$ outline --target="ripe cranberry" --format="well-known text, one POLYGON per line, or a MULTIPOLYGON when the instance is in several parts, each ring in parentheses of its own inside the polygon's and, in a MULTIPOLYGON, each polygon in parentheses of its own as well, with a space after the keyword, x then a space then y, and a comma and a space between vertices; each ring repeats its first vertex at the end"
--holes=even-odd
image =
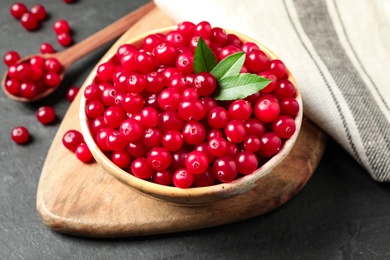
POLYGON ((259 46, 256 44, 252 42, 245 42, 247 43, 243 43, 241 47, 241 50, 245 52, 245 53, 249 53, 253 50, 260 50, 259 46))
POLYGON ((271 132, 267 132, 260 137, 261 144, 259 149, 257 152, 259 155, 265 158, 269 158, 275 155, 280 149, 282 144, 281 140, 275 133, 271 132))
POLYGON ((42 106, 44 107, 40 107, 37 111, 36 116, 39 122, 46 125, 51 123, 55 120, 56 116, 55 109, 49 106, 42 106))
POLYGON ((106 62, 99 65, 96 72, 98 78, 102 81, 106 81, 111 80, 115 71, 116 67, 112 62, 106 62))
POLYGON ((197 24, 195 29, 194 32, 195 35, 199 35, 200 36, 204 39, 209 39, 212 33, 212 29, 210 23, 206 21, 203 21, 197 24))
POLYGON ((181 131, 184 125, 184 121, 179 115, 177 111, 165 111, 161 113, 160 114, 159 119, 158 128, 164 133, 170 130, 174 130, 181 131))
POLYGON ((197 187, 204 187, 214 185, 214 184, 216 180, 215 176, 214 176, 210 167, 208 167, 205 171, 199 174, 195 174, 194 177, 193 185, 197 187))
POLYGON ((100 116, 98 117, 93 120, 92 119, 91 125, 91 129, 94 135, 95 133, 95 135, 103 128, 104 128, 108 127, 106 123, 104 121, 104 117, 102 116, 100 116))
POLYGON ((36 85, 37 84, 31 83, 23 83, 20 85, 20 89, 19 92, 21 95, 23 97, 27 99, 31 99, 35 98, 38 93, 38 89, 36 85))
POLYGON ((47 15, 46 10, 44 6, 39 4, 35 4, 37 5, 32 6, 30 10, 30 13, 35 16, 35 18, 39 21, 41 21, 45 19, 47 15))
POLYGON ((62 142, 64 146, 68 149, 73 152, 75 152, 76 149, 84 140, 83 136, 79 131, 75 130, 69 130, 63 135, 62 140, 62 142))
POLYGON ((156 109, 155 109, 152 107, 146 106, 148 107, 143 108, 140 113, 141 119, 141 124, 145 127, 156 127, 159 121, 159 114, 156 109))
POLYGON ((121 135, 121 133, 117 131, 112 131, 107 137, 106 141, 108 148, 112 151, 117 152, 121 151, 125 148, 126 144, 126 141, 123 135, 121 135))
POLYGON ((234 46, 229 45, 231 46, 227 46, 221 49, 218 55, 220 60, 222 60, 228 56, 229 56, 240 51, 241 50, 238 47, 234 46))
POLYGON ((294 97, 296 92, 295 91, 295 87, 292 82, 287 79, 284 79, 279 81, 274 91, 274 95, 280 100, 291 97, 294 97))
POLYGON ((40 51, 42 54, 46 54, 55 53, 55 51, 53 47, 50 43, 42 43, 40 46, 40 51))
POLYGON ((253 50, 246 54, 245 66, 246 66, 249 71, 256 73, 260 72, 268 68, 269 63, 269 59, 265 53, 263 51, 254 49, 253 50))
POLYGON ((199 96, 195 89, 190 87, 190 88, 185 89, 183 92, 182 98, 184 102, 184 100, 189 100, 193 99, 197 100, 199 97, 199 96))
POLYGON ((124 44, 120 46, 117 50, 116 55, 118 59, 119 57, 119 60, 124 56, 128 54, 133 52, 137 52, 137 48, 135 47, 131 44, 124 44))
POLYGON ((53 27, 54 32, 58 35, 59 34, 65 33, 69 33, 70 31, 70 27, 67 21, 63 19, 61 19, 54 22, 53 27))
POLYGON ((145 78, 142 74, 131 73, 128 78, 127 81, 127 90, 131 92, 137 92, 137 93, 142 91, 145 89, 147 82, 145 78))
POLYGON ((20 19, 23 15, 24 14, 28 12, 28 10, 25 4, 17 2, 17 3, 12 4, 10 8, 10 14, 17 19, 20 19))
POLYGON ((165 169, 167 170, 159 171, 155 171, 152 176, 152 179, 154 183, 162 185, 169 186, 173 183, 173 174, 171 170, 169 169, 165 169))
POLYGON ((285 139, 289 138, 295 133, 296 129, 295 121, 290 117, 288 116, 283 115, 281 116, 280 116, 273 122, 272 129, 275 134, 279 137, 283 139, 284 138, 285 139))
POLYGON ((126 151, 122 150, 122 151, 113 152, 111 158, 112 162, 117 166, 120 168, 124 169, 125 168, 129 165, 131 160, 130 156, 126 151))
POLYGON ((142 140, 145 145, 146 146, 150 148, 158 147, 161 145, 162 141, 162 135, 163 135, 162 131, 158 128, 154 127, 155 128, 147 128, 144 132, 141 137, 142 140))
POLYGON ((38 26, 38 21, 34 15, 30 13, 24 13, 20 19, 20 21, 22 25, 25 29, 30 31, 35 30, 38 26))
POLYGON ((182 34, 185 38, 189 38, 194 33, 196 26, 196 25, 191 22, 187 21, 185 21, 178 24, 177 29, 178 32, 182 34))
POLYGON ((280 60, 276 59, 271 61, 270 60, 269 68, 270 72, 274 74, 278 79, 281 79, 286 75, 287 71, 285 64, 280 60))
POLYGON ((115 131, 115 130, 109 127, 105 127, 107 128, 103 128, 100 130, 99 131, 96 136, 96 143, 99 149, 103 151, 110 151, 110 149, 107 144, 107 139, 109 135, 115 131))
POLYGON ((143 39, 143 49, 147 51, 148 52, 153 52, 154 48, 159 45, 162 41, 162 39, 156 34, 152 34, 147 36, 143 39))
POLYGON ((210 38, 211 41, 216 42, 222 45, 225 45, 227 42, 228 38, 225 30, 221 28, 217 27, 213 27, 212 30, 210 38))
POLYGON ((252 108, 248 101, 242 100, 236 100, 232 103, 231 103, 228 109, 228 113, 229 119, 235 119, 242 120, 242 121, 246 120, 250 117, 252 113, 252 108))
POLYGON ((54 72, 48 72, 43 75, 43 81, 46 86, 50 88, 56 88, 61 83, 61 79, 59 75, 60 74, 58 74, 54 72))
POLYGON ((69 102, 73 102, 73 101, 77 95, 79 91, 79 88, 74 86, 73 86, 69 88, 66 93, 66 98, 69 102))
MULTIPOLYGON (((158 96, 158 102, 160 106, 163 110, 177 110, 180 104, 182 97, 181 93, 177 89, 173 88, 167 88, 163 90, 162 90, 158 96)), ((180 110, 179 113, 180 115, 180 110)))
POLYGON ((137 69, 139 72, 144 74, 152 72, 155 68, 157 64, 156 59, 153 55, 147 52, 139 52, 138 56, 137 54, 136 63, 137 69))
POLYGON ((11 137, 14 142, 18 144, 22 144, 26 143, 29 139, 30 135, 29 136, 29 132, 26 127, 20 126, 13 128, 11 132, 11 137))
POLYGON ((218 107, 213 108, 208 114, 207 121, 208 119, 208 123, 211 127, 216 129, 220 129, 225 127, 229 120, 228 115, 228 113, 225 108, 217 106, 218 107))
POLYGON ((76 148, 75 153, 77 158, 81 161, 85 163, 87 163, 91 161, 93 157, 91 152, 87 145, 84 143, 82 143, 76 148))
POLYGON ((12 66, 10 65, 16 64, 17 60, 18 62, 20 58, 20 54, 19 56, 18 52, 14 51, 9 51, 4 54, 3 59, 4 63, 8 66, 12 66))
POLYGON ((235 163, 237 167, 238 172, 242 173, 243 174, 250 174, 254 172, 258 167, 258 160, 255 154, 251 152, 247 151, 242 151, 244 152, 240 152, 235 158, 235 163))
POLYGON ((185 160, 185 164, 188 171, 194 174, 199 174, 203 172, 207 169, 209 163, 208 160, 207 156, 205 153, 198 151, 191 151, 187 156, 185 160))
POLYGON ((192 145, 196 145, 202 143, 206 136, 206 131, 204 127, 201 123, 194 121, 190 121, 185 124, 183 128, 182 133, 184 139, 188 144, 192 145))
POLYGON ((126 117, 126 115, 124 111, 121 107, 115 106, 111 106, 104 111, 104 120, 106 124, 110 127, 115 128, 119 127, 126 117))
POLYGON ((181 188, 187 188, 191 187, 194 181, 194 174, 190 173, 187 169, 180 169, 176 171, 175 171, 173 175, 173 182, 176 187, 181 188))
POLYGON ((227 124, 224 130, 227 140, 234 143, 239 143, 243 142, 246 136, 246 130, 244 125, 242 121, 234 119, 235 120, 230 120, 227 124))
POLYGON ((249 135, 245 138, 244 143, 244 149, 247 151, 252 152, 256 152, 260 147, 261 143, 259 137, 256 135, 249 135))
POLYGON ((271 80, 271 81, 266 87, 261 90, 262 93, 270 93, 276 88, 277 80, 278 78, 273 74, 269 71, 263 71, 258 74, 258 75, 264 77, 269 80, 271 80))
POLYGON ((281 114, 287 115, 293 118, 296 117, 299 111, 299 104, 296 100, 295 98, 284 98, 280 103, 281 114))
POLYGON ((12 79, 8 79, 7 81, 6 79, 5 87, 6 91, 11 94, 14 95, 18 96, 20 91, 20 85, 21 85, 18 80, 12 79))
POLYGON ((172 160, 170 152, 166 149, 162 147, 155 147, 150 150, 147 157, 147 160, 150 166, 156 170, 160 171, 164 170, 168 168, 172 160))
POLYGON ((132 118, 128 118, 122 122, 119 128, 119 130, 124 139, 129 142, 135 141, 139 139, 143 133, 144 128, 140 122, 132 118))
POLYGON ((173 171, 179 170, 180 169, 185 168, 185 159, 187 156, 189 152, 189 151, 183 149, 179 149, 179 150, 171 152, 172 160, 170 167, 172 170, 173 171))
POLYGON ((216 80, 212 74, 208 72, 201 72, 196 74, 191 85, 194 86, 199 96, 209 96, 213 93, 216 88, 216 80))
POLYGON ((254 108, 254 112, 257 118, 261 121, 266 123, 274 121, 278 116, 280 112, 280 107, 278 101, 268 96, 263 96, 263 97, 259 99, 254 108))
POLYGON ((192 53, 188 52, 184 52, 184 53, 179 54, 176 60, 176 67, 181 74, 186 75, 193 73, 193 68, 194 58, 192 53))
POLYGON ((180 104, 178 108, 178 112, 181 118, 186 121, 197 121, 201 120, 204 116, 205 114, 205 110, 203 104, 200 100, 196 99, 190 99, 188 100, 183 100, 180 104))
POLYGON ((171 130, 164 133, 164 135, 162 137, 162 143, 163 147, 167 149, 169 151, 175 151, 179 150, 182 146, 184 142, 183 136, 182 135, 179 131, 175 130, 171 130))
POLYGON ((264 133, 266 128, 265 127, 264 123, 255 118, 249 118, 248 120, 244 121, 245 128, 247 133, 247 135, 251 135, 260 136, 264 133))
POLYGON ((178 48, 179 47, 185 46, 188 39, 183 36, 180 32, 176 31, 171 31, 169 32, 168 32, 165 38, 165 41, 171 43, 174 47, 178 48))
POLYGON ((242 46, 243 43, 242 42, 237 35, 233 34, 228 34, 227 37, 227 44, 229 45, 242 46))
POLYGON ((170 79, 169 78, 169 82, 168 87, 176 89, 181 93, 189 87, 189 84, 185 76, 182 75, 177 73, 177 74, 172 75, 170 79))
POLYGON ((210 138, 210 140, 208 142, 208 149, 211 154, 215 156, 221 156, 227 153, 227 141, 222 137, 213 137, 215 138, 210 138))
POLYGON ((90 102, 86 105, 85 111, 88 118, 94 119, 99 117, 103 115, 105 109, 103 103, 99 101, 95 100, 90 102))
POLYGON ((173 64, 176 60, 176 58, 178 54, 177 50, 174 45, 173 43, 167 41, 159 44, 155 47, 153 52, 158 61, 162 64, 168 64, 166 65, 173 64))
POLYGON ((212 172, 215 177, 220 181, 225 183, 233 181, 236 177, 238 172, 237 167, 235 161, 232 157, 228 156, 222 156, 217 158, 214 162, 212 166, 212 172))
POLYGON ((146 157, 149 151, 149 148, 141 141, 143 140, 135 140, 137 141, 130 142, 126 145, 125 149, 129 154, 135 158, 146 157))
POLYGON ((136 158, 131 165, 131 171, 134 175, 135 176, 141 179, 148 179, 153 175, 154 171, 154 170, 148 162, 146 158, 141 158, 136 158))
POLYGON ((99 101, 101 97, 102 93, 101 89, 96 85, 92 84, 87 86, 86 87, 83 94, 84 94, 85 99, 88 101, 99 101))
POLYGON ((58 43, 65 47, 66 47, 72 44, 72 40, 73 42, 71 35, 68 33, 62 33, 57 35, 57 39, 58 43))
POLYGON ((55 58, 49 58, 45 60, 45 67, 44 67, 46 71, 50 72, 59 73, 62 67, 61 63, 55 58))
POLYGON ((146 76, 146 84, 145 89, 152 93, 157 93, 161 91, 164 87, 165 85, 165 81, 164 76, 159 72, 154 72, 156 71, 149 73, 146 76))

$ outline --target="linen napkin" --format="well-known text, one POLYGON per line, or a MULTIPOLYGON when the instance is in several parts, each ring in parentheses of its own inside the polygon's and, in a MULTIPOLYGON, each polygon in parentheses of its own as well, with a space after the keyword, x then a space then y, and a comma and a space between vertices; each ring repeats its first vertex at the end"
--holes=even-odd
POLYGON ((304 113, 347 150, 369 173, 373 179, 382 182, 390 181, 390 26, 390 0, 318 0, 314 1, 300 0, 180 0, 155 0, 156 5, 164 12, 177 22, 188 20, 196 23, 206 19, 213 26, 228 28, 245 34, 261 42, 271 49, 283 60, 295 77, 303 97, 304 113))

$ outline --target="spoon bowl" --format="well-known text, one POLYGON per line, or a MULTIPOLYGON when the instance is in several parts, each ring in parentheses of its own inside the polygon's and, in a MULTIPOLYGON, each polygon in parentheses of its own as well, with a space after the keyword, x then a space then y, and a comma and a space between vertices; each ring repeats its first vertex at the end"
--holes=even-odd
MULTIPOLYGON (((61 82, 67 70, 74 62, 119 36, 128 30, 128 28, 138 21, 141 18, 155 7, 155 3, 150 2, 125 16, 108 26, 78 43, 60 52, 52 54, 38 54, 25 56, 18 61, 19 64, 28 61, 35 56, 39 56, 45 58, 56 58, 60 63, 62 67, 61 71, 59 74, 61 82)), ((57 88, 48 88, 44 91, 36 95, 34 98, 30 99, 23 97, 14 95, 6 90, 6 82, 8 78, 8 72, 5 72, 2 78, 1 84, 3 91, 6 95, 6 96, 15 101, 22 102, 32 102, 40 100, 52 94, 57 88)))

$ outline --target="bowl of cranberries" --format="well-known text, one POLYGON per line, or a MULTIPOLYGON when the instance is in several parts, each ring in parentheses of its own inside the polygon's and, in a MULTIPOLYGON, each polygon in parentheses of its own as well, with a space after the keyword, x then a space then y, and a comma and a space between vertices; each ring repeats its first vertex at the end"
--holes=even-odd
POLYGON ((302 99, 295 80, 283 62, 271 51, 255 40, 236 32, 212 26, 206 20, 197 24, 186 21, 175 26, 146 33, 123 44, 99 63, 85 82, 80 105, 80 121, 83 136, 96 161, 109 173, 135 190, 151 197, 178 204, 191 206, 211 203, 244 193, 251 189, 275 168, 290 152, 298 136, 302 120, 302 99))

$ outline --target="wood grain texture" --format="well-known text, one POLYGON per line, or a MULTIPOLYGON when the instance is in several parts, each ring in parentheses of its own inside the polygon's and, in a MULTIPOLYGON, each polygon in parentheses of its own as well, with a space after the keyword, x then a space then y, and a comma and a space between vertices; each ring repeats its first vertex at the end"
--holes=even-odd
MULTIPOLYGON (((292 151, 283 164, 279 165, 272 174, 261 179, 255 188, 244 194, 209 205, 200 207, 184 207, 171 204, 139 194, 107 173, 95 163, 85 164, 79 162, 73 154, 63 147, 61 139, 66 131, 72 129, 80 130, 78 119, 78 113, 80 98, 80 94, 73 102, 64 118, 48 153, 41 175, 38 187, 36 203, 38 212, 43 223, 53 230, 64 233, 82 236, 97 237, 109 237, 140 236, 165 233, 204 228, 240 221, 258 216, 270 211, 284 204, 296 195, 305 185, 312 175, 322 156, 326 143, 327 136, 311 122, 305 118, 296 144, 292 151)), ((131 28, 111 47, 115 49, 127 39, 156 28, 172 25, 174 23, 156 8, 131 28)))

